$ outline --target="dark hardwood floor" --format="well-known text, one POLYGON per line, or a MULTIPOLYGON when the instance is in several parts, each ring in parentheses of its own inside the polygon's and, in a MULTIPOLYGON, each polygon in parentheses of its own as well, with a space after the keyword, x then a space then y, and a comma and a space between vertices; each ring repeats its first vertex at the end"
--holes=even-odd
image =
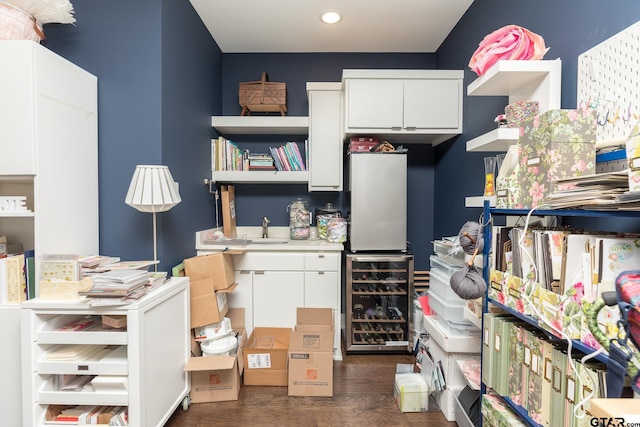
POLYGON ((429 411, 420 413, 400 413, 393 398, 393 390, 395 370, 398 363, 415 363, 415 357, 409 354, 389 355, 343 355, 343 361, 334 361, 334 397, 287 397, 287 387, 242 386, 238 401, 192 404, 186 412, 179 406, 165 426, 170 427, 186 426, 191 427, 224 426, 351 426, 391 426, 396 427, 405 426, 454 427, 456 423, 447 421, 442 412, 437 409, 432 398, 429 411))

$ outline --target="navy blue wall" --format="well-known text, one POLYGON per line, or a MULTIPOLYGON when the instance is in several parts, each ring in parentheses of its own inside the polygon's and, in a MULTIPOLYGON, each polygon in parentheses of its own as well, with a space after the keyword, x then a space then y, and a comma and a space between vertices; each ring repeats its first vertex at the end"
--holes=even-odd
MULTIPOLYGON (((505 25, 513 24, 522 26, 544 37, 546 44, 550 49, 544 59, 562 59, 562 108, 575 108, 577 92, 577 64, 579 55, 636 22, 640 19, 640 3, 636 0, 622 0, 606 5, 597 0, 541 0, 533 2, 524 0, 505 1, 495 0, 476 0, 451 33, 437 52, 437 68, 465 69, 465 87, 476 79, 477 75, 468 69, 468 61, 484 36, 505 25)), ((483 157, 494 153, 466 153, 466 142, 494 128, 493 118, 504 111, 504 106, 509 102, 506 97, 464 97, 464 133, 455 140, 436 147, 435 200, 436 209, 434 226, 435 236, 457 234, 464 221, 480 219, 481 209, 464 208, 464 197, 481 195, 483 191, 483 157)))
MULTIPOLYGON (((351 54, 335 53, 330 54, 223 54, 223 86, 222 115, 239 115, 241 111, 238 101, 238 86, 240 82, 259 80, 263 71, 267 72, 271 81, 287 82, 287 116, 306 116, 308 112, 306 82, 340 82, 343 69, 435 69, 435 54, 351 54)), ((263 216, 269 217, 273 225, 288 225, 287 205, 298 197, 308 200, 312 208, 320 208, 330 201, 346 215, 349 204, 348 193, 324 192, 308 193, 306 185, 281 185, 263 184, 259 185, 236 185, 237 222, 241 225, 259 225, 263 216)), ((411 243, 409 249, 424 261, 420 266, 417 258, 416 268, 426 268, 433 228, 433 150, 430 146, 413 144, 409 147, 408 164, 408 196, 409 200, 408 239, 411 243)), ((251 139, 235 138, 241 147, 250 149, 283 143, 289 140, 304 141, 304 137, 296 136, 285 137, 278 135, 268 145, 269 138, 251 139)), ((384 203, 384 194, 380 194, 380 203, 384 203)))
POLYGON ((169 211, 158 215, 158 256, 165 271, 185 258, 194 254, 194 231, 210 226, 212 219, 212 199, 201 182, 208 167, 211 134, 210 115, 220 113, 221 52, 188 1, 158 0, 113 0, 108 2, 74 1, 76 25, 50 25, 45 27, 46 39, 44 45, 97 76, 99 92, 98 120, 99 126, 100 253, 128 259, 153 259, 152 216, 125 205, 124 199, 136 164, 166 164, 179 184, 183 202, 169 211))
MULTIPOLYGON (((151 217, 125 205, 124 198, 135 164, 167 164, 179 183, 183 202, 168 212, 159 214, 159 256, 163 270, 194 254, 194 232, 215 225, 214 201, 201 181, 209 175, 209 140, 216 136, 210 125, 210 115, 239 115, 237 99, 238 82, 258 80, 263 70, 268 72, 272 81, 287 82, 289 115, 307 115, 305 81, 339 81, 342 68, 428 68, 465 69, 465 87, 476 78, 467 68, 468 60, 483 36, 506 24, 518 24, 542 35, 551 49, 545 58, 563 58, 562 107, 575 107, 577 55, 640 19, 640 3, 635 0, 620 0, 605 9, 598 0, 528 1, 476 0, 436 54, 222 54, 187 0, 153 0, 94 2, 79 0, 74 2, 77 25, 46 25, 46 46, 99 77, 100 252, 126 259, 143 259, 152 257, 151 217)), ((479 218, 480 210, 464 208, 464 197, 482 193, 482 154, 465 153, 466 141, 493 128, 493 117, 503 110, 507 98, 464 97, 464 135, 435 148, 409 145, 409 248, 416 256, 416 269, 426 268, 432 238, 456 233, 466 220, 479 218)), ((238 224, 256 226, 263 215, 271 217, 276 225, 286 225, 286 205, 298 196, 308 199, 318 208, 330 200, 346 211, 345 194, 307 193, 305 185, 242 185, 237 188, 238 224)), ((275 143, 264 138, 263 143, 275 143)))

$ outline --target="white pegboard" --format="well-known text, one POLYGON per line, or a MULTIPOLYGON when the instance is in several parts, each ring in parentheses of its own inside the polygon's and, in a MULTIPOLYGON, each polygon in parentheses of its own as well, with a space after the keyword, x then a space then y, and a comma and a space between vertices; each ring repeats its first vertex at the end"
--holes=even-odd
POLYGON ((596 110, 598 123, 597 142, 608 142, 623 141, 627 139, 633 126, 640 118, 640 20, 638 22, 580 55, 578 63, 578 79, 577 102, 578 108, 592 108, 596 110))

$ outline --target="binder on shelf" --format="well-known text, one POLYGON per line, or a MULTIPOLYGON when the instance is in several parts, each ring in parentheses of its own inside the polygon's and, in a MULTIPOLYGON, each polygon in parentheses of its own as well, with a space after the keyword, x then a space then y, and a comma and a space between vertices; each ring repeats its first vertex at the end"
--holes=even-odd
POLYGON ((565 377, 566 373, 567 355, 565 352, 558 348, 554 348, 552 351, 553 368, 552 377, 552 389, 550 398, 551 400, 551 409, 554 419, 560 420, 564 420, 565 415, 564 411, 565 409, 564 402, 566 395, 566 384, 565 377))
POLYGON ((512 361, 510 357, 510 331, 511 323, 523 324, 522 320, 510 316, 508 317, 499 317, 495 326, 494 333, 494 353, 493 368, 494 376, 492 388, 499 394, 503 396, 508 395, 508 383, 509 375, 504 375, 505 372, 509 372, 512 361))

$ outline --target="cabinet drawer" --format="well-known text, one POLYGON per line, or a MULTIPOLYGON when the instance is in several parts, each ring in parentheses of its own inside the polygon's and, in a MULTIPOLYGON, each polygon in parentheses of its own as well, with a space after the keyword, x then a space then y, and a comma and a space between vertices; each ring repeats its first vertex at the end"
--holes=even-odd
POLYGON ((340 258, 339 254, 329 253, 315 253, 311 254, 304 254, 304 260, 305 270, 310 271, 338 271, 339 269, 340 258))
POLYGON ((238 271, 243 270, 287 271, 300 271, 304 270, 304 254, 285 253, 281 252, 266 253, 249 253, 234 256, 234 270, 238 271))

